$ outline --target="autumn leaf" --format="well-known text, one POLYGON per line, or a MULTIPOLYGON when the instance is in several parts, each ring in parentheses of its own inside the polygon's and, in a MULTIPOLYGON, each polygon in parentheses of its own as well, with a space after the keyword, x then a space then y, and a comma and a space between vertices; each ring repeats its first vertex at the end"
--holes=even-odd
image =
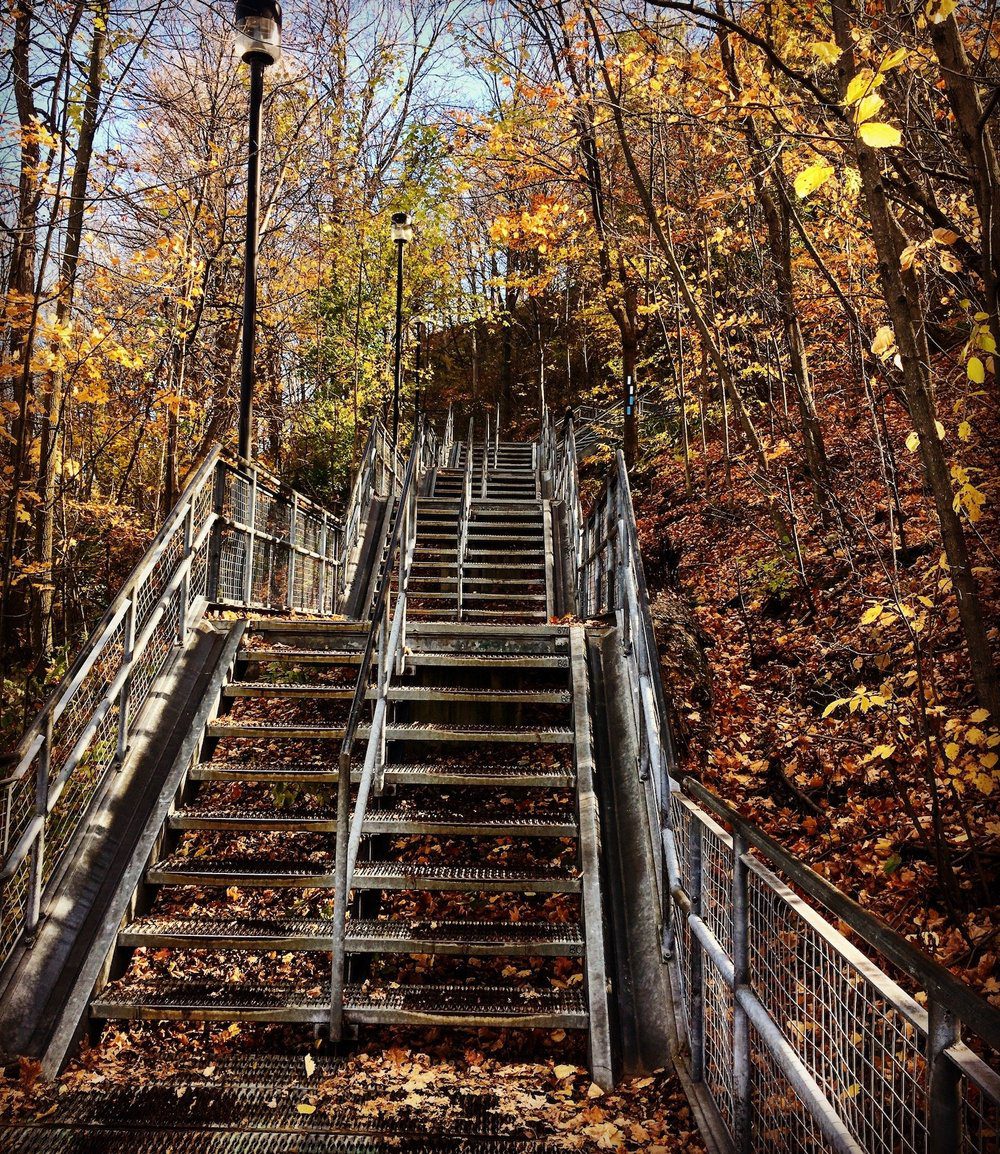
POLYGON ((834 168, 823 162, 819 162, 808 167, 796 176, 794 182, 794 189, 799 199, 805 199, 825 183, 834 173, 834 168))
POLYGON ((810 44, 811 51, 825 64, 831 65, 837 62, 843 52, 834 41, 815 41, 810 44))
POLYGON ((899 129, 882 122, 870 122, 860 126, 859 135, 862 141, 868 146, 876 149, 900 146, 902 138, 899 129))
POLYGON ((975 384, 982 384, 985 380, 985 367, 983 362, 979 357, 973 356, 969 358, 966 366, 967 374, 970 381, 975 384))

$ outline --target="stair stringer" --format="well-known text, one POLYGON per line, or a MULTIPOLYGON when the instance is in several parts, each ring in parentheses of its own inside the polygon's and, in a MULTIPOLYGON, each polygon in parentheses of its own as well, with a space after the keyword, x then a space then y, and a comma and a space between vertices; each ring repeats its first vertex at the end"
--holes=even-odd
POLYGON ((585 943, 585 978, 589 1015, 589 1063, 594 1082, 604 1089, 611 1089, 614 1083, 609 1005, 609 984, 605 953, 605 919, 603 914, 600 875, 600 841, 599 808, 594 782, 593 738, 589 701, 589 682, 586 651, 586 631, 583 625, 572 625, 570 629, 570 654, 579 831, 579 858, 582 881, 581 901, 585 943))

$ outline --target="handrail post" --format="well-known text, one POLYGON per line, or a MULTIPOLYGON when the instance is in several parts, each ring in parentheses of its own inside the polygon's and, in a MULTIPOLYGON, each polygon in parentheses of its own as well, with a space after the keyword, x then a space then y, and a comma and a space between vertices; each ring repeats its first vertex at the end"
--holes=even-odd
POLYGON ((136 637, 136 607, 135 590, 128 604, 125 620, 125 633, 122 664, 128 671, 119 694, 116 758, 119 769, 123 763, 128 749, 128 731, 130 716, 132 680, 131 666, 133 661, 136 637))
POLYGON ((290 611, 296 607, 294 603, 295 589, 296 549, 296 536, 298 529, 298 492, 293 490, 291 505, 289 513, 289 552, 286 573, 286 602, 290 611))
POLYGON ((733 1095, 733 1142, 734 1154, 751 1154, 751 1060, 749 1040, 749 1022, 746 1011, 739 999, 740 989, 749 985, 749 919, 748 872, 744 857, 747 851, 747 843, 738 831, 734 831, 732 840, 731 923, 734 980, 733 984, 732 1061, 733 1095))
MULTIPOLYGON (((690 933, 689 938, 688 985, 689 1003, 689 1043, 691 1055, 691 1077, 696 1083, 704 1080, 704 1042, 705 1010, 704 961, 701 943, 696 934, 690 933)), ((700 822, 692 822, 688 854, 690 877, 688 889, 691 901, 691 916, 700 918, 702 911, 703 881, 703 830, 700 822)))
POLYGON ((947 1049, 961 1041, 961 1023, 953 1013, 932 997, 928 1006, 928 1025, 926 1058, 928 1091, 926 1097, 928 1145, 929 1154, 950 1154, 954 1151, 963 1149, 963 1096, 961 1071, 948 1057, 947 1049))
POLYGON ((180 645, 185 646, 189 630, 188 621, 190 608, 191 566, 193 562, 194 516, 194 501, 192 498, 185 513, 184 532, 183 562, 186 566, 179 593, 177 639, 180 645))
MULTIPOLYGON (((328 555, 328 512, 323 508, 321 520, 320 539, 320 579, 317 599, 319 612, 325 614, 327 610, 327 591, 330 584, 330 573, 331 567, 328 555)), ((337 579, 334 580, 329 613, 336 613, 338 608, 337 597, 337 579)))
POLYGON ((32 847, 27 897, 24 916, 24 932, 28 938, 32 938, 37 930, 40 919, 42 893, 44 886, 45 822, 48 812, 48 795, 54 727, 53 715, 51 708, 46 714, 43 743, 39 751, 36 776, 35 812, 42 822, 32 847))
POLYGON ((244 577, 244 605, 249 606, 252 600, 253 588, 253 574, 255 550, 257 499, 258 474, 256 466, 252 466, 250 472, 250 487, 248 523, 244 531, 246 546, 244 577))

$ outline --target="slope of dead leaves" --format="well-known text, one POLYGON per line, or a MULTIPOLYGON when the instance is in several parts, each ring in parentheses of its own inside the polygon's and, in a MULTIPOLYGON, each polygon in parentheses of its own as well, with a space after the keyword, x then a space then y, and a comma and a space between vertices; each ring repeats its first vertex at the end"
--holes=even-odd
MULTIPOLYGON (((710 430, 708 462, 696 458, 692 491, 686 491, 682 464, 675 449, 660 450, 635 486, 639 528, 653 603, 665 683, 673 705, 684 771, 691 772, 849 894, 1000 1005, 997 969, 1000 929, 1000 782, 996 769, 1000 740, 995 723, 975 700, 934 512, 916 454, 908 449, 909 421, 900 407, 886 400, 887 429, 894 448, 905 527, 905 550, 890 529, 890 502, 868 410, 852 406, 841 380, 823 381, 820 400, 837 503, 825 527, 799 461, 795 434, 778 428, 764 438, 773 473, 766 485, 753 476, 754 463, 734 442, 733 488, 726 488, 720 429, 710 430), (777 547, 764 494, 785 489, 787 464, 806 579, 777 547), (950 896, 941 881, 935 841, 940 840, 955 881, 950 896), (941 807, 944 839, 935 839, 930 781, 941 807), (918 668, 910 625, 915 624, 921 655, 918 668)), ((981 517, 967 528, 995 652, 998 647, 997 498, 995 446, 1000 442, 995 408, 982 396, 962 403, 977 432, 960 443, 951 428, 949 450, 970 470, 987 501, 981 517)), ((939 412, 959 411, 959 403, 942 384, 939 412)))

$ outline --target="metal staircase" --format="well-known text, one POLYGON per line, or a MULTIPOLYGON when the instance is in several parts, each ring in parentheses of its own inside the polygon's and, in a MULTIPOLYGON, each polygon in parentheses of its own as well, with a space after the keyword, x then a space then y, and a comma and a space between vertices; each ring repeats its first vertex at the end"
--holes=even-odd
POLYGON ((91 1002, 91 1018, 299 1023, 341 1030, 394 1024, 588 1030, 595 1077, 610 1085, 611 1064, 586 664, 581 629, 550 625, 553 555, 534 446, 495 443, 455 446, 455 468, 424 467, 424 446, 415 442, 387 544, 371 624, 260 620, 244 624, 212 709, 112 948, 105 981, 91 1002), (532 959, 533 980, 511 982, 509 960, 532 959), (276 963, 263 979, 246 958, 271 954, 276 963), (354 789, 349 798, 340 777, 347 766, 354 789), (351 836, 339 810, 353 809, 351 836), (434 961, 418 968, 412 959, 426 954, 434 961))

